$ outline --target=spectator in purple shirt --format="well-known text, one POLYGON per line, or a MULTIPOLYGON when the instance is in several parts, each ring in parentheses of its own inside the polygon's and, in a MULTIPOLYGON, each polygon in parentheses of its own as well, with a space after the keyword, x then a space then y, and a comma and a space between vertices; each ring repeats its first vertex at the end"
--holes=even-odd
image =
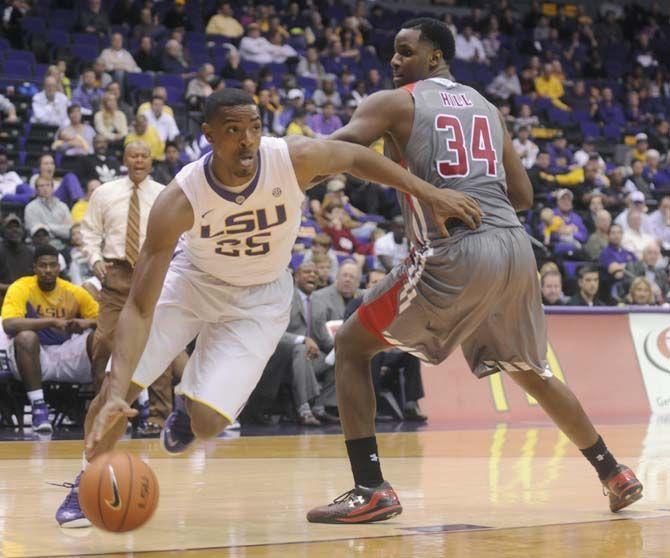
POLYGON ((637 261, 635 255, 622 247, 623 228, 618 224, 614 224, 610 226, 609 235, 609 243, 601 253, 599 260, 600 265, 606 273, 612 284, 615 284, 624 279, 624 270, 627 263, 633 262, 637 261))
POLYGON ((551 158, 552 164, 556 164, 556 162, 559 157, 563 157, 567 160, 568 164, 571 164, 573 159, 573 153, 568 147, 567 139, 566 139, 561 131, 559 131, 552 141, 552 143, 547 145, 546 150, 549 154, 551 158))
POLYGON ((329 100, 323 105, 321 114, 315 114, 308 119, 308 124, 312 130, 316 133, 317 137, 325 137, 330 135, 343 126, 343 125, 340 119, 335 113, 335 107, 329 100))
MULTIPOLYGON (((562 218, 564 223, 572 228, 572 235, 581 245, 585 244, 588 238, 588 232, 582 219, 577 213, 573 211, 573 193, 567 189, 559 189, 556 195, 557 201, 557 206, 554 210, 554 213, 562 218)), ((544 234, 544 226, 542 226, 541 233, 544 234)))
POLYGON ((603 100, 599 104, 597 115, 598 120, 606 124, 612 124, 621 126, 625 126, 626 120, 622 107, 614 98, 613 92, 611 88, 605 87, 602 91, 603 100))
POLYGON ((72 96, 72 103, 80 105, 83 115, 91 115, 99 110, 104 90, 95 86, 96 74, 92 68, 87 68, 82 73, 80 85, 74 89, 72 96))

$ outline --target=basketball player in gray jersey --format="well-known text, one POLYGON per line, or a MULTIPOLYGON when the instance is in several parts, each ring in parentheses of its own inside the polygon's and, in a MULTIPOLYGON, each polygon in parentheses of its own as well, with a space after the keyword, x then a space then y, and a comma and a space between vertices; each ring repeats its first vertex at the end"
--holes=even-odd
POLYGON ((338 405, 356 487, 327 505, 311 510, 306 518, 313 523, 363 523, 387 519, 401 513, 402 507, 390 484, 382 476, 374 429, 375 401, 368 361, 377 353, 394 346, 410 353, 429 363, 439 363, 460 345, 472 371, 478 378, 503 371, 533 397, 594 466, 609 496, 611 511, 618 511, 642 497, 642 485, 629 468, 616 462, 570 389, 554 377, 545 360, 547 351, 546 328, 533 252, 515 212, 531 208, 533 189, 496 108, 474 89, 455 82, 448 68, 454 54, 454 38, 447 27, 435 19, 423 18, 407 21, 395 37, 395 54, 391 61, 396 90, 374 93, 361 103, 350 123, 329 138, 367 145, 384 136, 387 155, 437 188, 456 190, 475 200, 484 213, 479 227, 467 217, 446 221, 448 236, 442 235, 444 224, 433 219, 431 209, 412 195, 398 194, 412 248, 410 257, 369 292, 359 310, 343 325, 336 337, 336 370, 338 405))

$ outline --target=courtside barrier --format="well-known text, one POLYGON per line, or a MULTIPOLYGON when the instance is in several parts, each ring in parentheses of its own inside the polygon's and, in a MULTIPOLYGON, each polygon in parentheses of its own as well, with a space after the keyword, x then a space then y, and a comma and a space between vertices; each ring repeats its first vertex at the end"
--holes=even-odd
MULTIPOLYGON (((636 419, 647 420, 651 413, 670 413, 670 310, 654 308, 584 307, 556 307, 547 309, 549 347, 547 359, 554 375, 569 385, 592 418, 611 422, 629 422, 636 419)), ((472 375, 460 350, 438 366, 423 365, 423 379, 426 396, 420 404, 431 422, 447 422, 455 425, 480 424, 503 421, 514 422, 545 422, 549 420, 536 401, 520 390, 507 374, 497 374, 478 380, 472 375)))

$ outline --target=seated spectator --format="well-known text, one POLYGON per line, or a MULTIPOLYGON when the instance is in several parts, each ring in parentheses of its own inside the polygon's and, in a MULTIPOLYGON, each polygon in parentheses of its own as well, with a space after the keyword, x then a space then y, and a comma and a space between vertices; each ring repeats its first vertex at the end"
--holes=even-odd
POLYGON ((82 122, 82 115, 81 108, 78 104, 73 104, 68 107, 67 111, 69 119, 69 124, 61 126, 56 135, 56 138, 52 145, 52 149, 58 151, 63 151, 66 156, 79 156, 93 153, 92 141, 95 135, 95 131, 89 124, 82 122))
POLYGON ((521 160, 524 168, 529 169, 533 167, 539 153, 539 148, 530 138, 530 131, 528 127, 520 127, 517 133, 517 137, 513 141, 513 148, 521 160))
POLYGON ((135 117, 133 124, 133 131, 126 136, 123 145, 127 145, 131 142, 139 140, 145 143, 150 149, 152 159, 156 161, 162 161, 165 157, 165 143, 161 138, 158 132, 154 126, 148 124, 147 118, 143 113, 135 117))
POLYGON ((407 258, 409 253, 408 241, 405 235, 405 228, 402 216, 395 216, 391 222, 390 231, 376 240, 374 244, 374 252, 384 271, 388 272, 407 258))
POLYGON ((510 63, 506 65, 506 66, 486 88, 486 92, 495 99, 503 100, 507 100, 514 96, 521 95, 521 88, 515 65, 510 63))
POLYGON ((86 195, 75 203, 71 210, 72 221, 73 225, 80 223, 82 221, 89 204, 90 198, 95 189, 101 185, 101 182, 97 179, 89 179, 86 184, 86 195))
POLYGON ((87 5, 80 10, 75 26, 76 29, 85 33, 94 33, 102 36, 108 32, 110 24, 106 11, 102 8, 102 4, 101 0, 88 0, 87 5))
POLYGON ((564 89, 561 81, 555 74, 551 64, 546 63, 543 67, 542 75, 537 77, 534 83, 536 93, 541 97, 549 98, 555 107, 565 110, 569 110, 569 107, 561 101, 561 98, 564 94, 564 89))
POLYGON ((172 141, 179 136, 180 132, 173 116, 168 113, 165 109, 165 100, 160 96, 155 96, 152 98, 150 110, 146 110, 140 113, 142 115, 146 117, 148 124, 154 127, 163 142, 172 141))
MULTIPOLYGON (((43 224, 35 224, 30 230, 30 241, 34 250, 41 246, 50 246, 54 247, 54 237, 50 232, 47 226, 43 224)), ((64 275, 68 267, 63 251, 60 249, 58 256, 59 266, 61 270, 60 274, 62 278, 66 279, 68 278, 64 275)))
POLYGON ((60 126, 67 122, 67 107, 69 103, 68 99, 66 95, 58 91, 58 85, 56 81, 53 77, 46 77, 44 80, 44 90, 39 92, 32 97, 32 108, 33 114, 30 122, 55 126, 60 126))
POLYGON ((84 196, 79 180, 75 174, 70 172, 65 174, 62 179, 55 176, 55 161, 51 154, 46 153, 41 155, 38 161, 38 173, 31 176, 29 180, 30 186, 36 188, 38 178, 43 178, 54 185, 55 190, 55 197, 59 199, 69 207, 84 196))
MULTIPOLYGON (((548 247, 552 242, 552 240, 556 240, 555 235, 560 235, 561 231, 565 227, 565 223, 561 217, 555 214, 551 208, 545 207, 540 212, 540 222, 543 227, 543 243, 548 247), (555 237, 552 239, 552 234, 555 237)), ((572 240, 572 234, 565 231, 567 236, 569 236, 572 240)))
POLYGON ((632 173, 627 178, 625 184, 625 190, 629 192, 640 191, 645 197, 645 199, 653 199, 652 191, 654 185, 644 177, 644 163, 639 160, 632 160, 631 167, 632 173))
POLYGON ((87 68, 82 72, 80 84, 74 89, 72 97, 72 103, 80 106, 83 115, 90 115, 99 110, 100 105, 102 100, 103 92, 101 88, 96 86, 95 79, 95 73, 92 68, 87 68))
POLYGON ((89 264, 88 259, 83 250, 83 240, 80 224, 74 224, 71 229, 70 252, 70 265, 68 269, 68 274, 72 283, 81 286, 85 282, 91 279, 94 275, 92 270, 89 264))
POLYGON ((326 72, 323 65, 320 61, 318 51, 313 45, 306 50, 305 56, 301 57, 296 69, 296 75, 303 77, 308 77, 316 79, 322 79, 326 72))
POLYGON ((247 26, 247 34, 241 40, 239 47, 239 52, 242 59, 262 65, 268 64, 275 61, 276 47, 261 35, 261 31, 260 26, 256 23, 252 23, 247 26))
POLYGON ((1 121, 11 123, 19 121, 14 104, 4 95, 0 94, 0 112, 6 117, 1 121))
POLYGON ((327 137, 342 127, 342 122, 335 112, 335 108, 332 102, 326 101, 322 107, 322 112, 309 117, 307 121, 309 127, 313 130, 317 137, 327 137))
POLYGON ((187 103, 190 110, 202 111, 204 106, 204 101, 213 91, 212 84, 216 82, 215 70, 213 64, 205 63, 200 67, 196 76, 189 83, 186 90, 185 97, 187 103))
POLYGON ((285 42, 285 39, 281 31, 278 30, 268 34, 269 40, 274 49, 273 58, 273 62, 281 64, 286 63, 293 65, 298 62, 298 53, 293 47, 285 42))
POLYGON ((370 251, 370 247, 360 243, 352 233, 351 230, 360 224, 351 219, 344 209, 341 201, 333 199, 328 201, 324 198, 324 202, 319 211, 315 216, 319 225, 323 231, 331 237, 333 244, 333 249, 337 252, 351 255, 358 264, 362 267, 365 261, 364 255, 370 251))
POLYGON ((25 213, 25 218, 26 228, 32 231, 33 227, 39 224, 43 224, 54 237, 53 244, 61 251, 70 237, 70 229, 72 224, 72 220, 68 206, 54 196, 54 186, 52 181, 46 178, 39 177, 36 182, 36 187, 37 197, 26 206, 25 213))
POLYGON ((614 287, 624 279, 624 270, 627 263, 636 261, 635 255, 622 247, 623 232, 620 225, 614 224, 610 226, 609 237, 609 244, 602 250, 599 260, 600 266, 607 274, 610 283, 614 287))
POLYGON ((140 72, 141 68, 137 64, 130 52, 123 48, 123 35, 120 33, 113 33, 111 36, 110 47, 103 50, 99 58, 103 64, 106 72, 126 72, 133 73, 140 72))
POLYGON ((159 72, 163 70, 160 58, 154 53, 154 46, 152 38, 149 36, 145 35, 140 38, 139 47, 134 56, 135 61, 139 68, 144 72, 159 72))
POLYGON ((242 81, 248 77, 246 72, 240 64, 241 60, 239 52, 236 50, 231 50, 228 55, 226 63, 221 70, 220 76, 224 79, 242 81))
POLYGON ((193 30, 193 25, 185 9, 186 0, 175 0, 170 9, 165 13, 163 21, 164 26, 171 30, 182 30, 189 31, 193 30))
POLYGON ((614 95, 612 89, 606 86, 602 91, 602 99, 599 105, 596 117, 602 124, 613 124, 622 127, 625 125, 626 121, 622 106, 614 99, 614 95))
POLYGON ((627 226, 623 233, 622 242, 623 248, 633 253, 638 260, 641 259, 643 251, 648 245, 655 243, 654 238, 642 230, 642 222, 643 212, 636 208, 631 208, 627 214, 627 226))
POLYGON ((121 88, 119 82, 115 81, 109 83, 105 89, 105 93, 109 93, 113 94, 116 99, 117 104, 117 108, 126 116, 126 122, 128 123, 132 122, 134 114, 134 109, 129 104, 125 102, 121 93, 121 88))
POLYGON ((310 248, 305 251, 303 261, 309 261, 318 255, 327 256, 331 264, 330 268, 331 270, 330 282, 334 281, 335 275, 339 268, 339 264, 337 256, 332 247, 332 238, 325 233, 319 232, 314 237, 310 248))
MULTIPOLYGON (((554 210, 554 214, 558 216, 562 219, 565 226, 556 234, 552 235, 556 242, 563 242, 561 238, 567 239, 572 238, 568 243, 572 244, 575 248, 579 247, 587 241, 588 233, 581 217, 573 209, 573 195, 571 191, 567 189, 561 189, 556 192, 557 206, 554 210)), ((542 234, 546 225, 542 224, 541 230, 542 234)))
POLYGON ((595 231, 596 227, 595 223, 597 215, 600 210, 604 209, 603 196, 599 191, 594 191, 590 199, 588 209, 588 213, 584 220, 587 230, 590 234, 595 231))
POLYGON ((22 25, 23 18, 31 13, 31 8, 30 3, 26 0, 11 0, 13 1, 3 3, 1 27, 2 33, 7 37, 13 49, 21 49, 25 48, 25 31, 22 25))
POLYGON ((519 113, 515 120, 514 129, 514 133, 518 133, 518 130, 523 127, 527 127, 531 129, 539 126, 539 120, 537 116, 532 114, 532 110, 529 104, 522 104, 519 110, 519 113))
POLYGON ((652 288, 648 280, 644 277, 636 277, 632 282, 628 293, 626 296, 625 300, 629 305, 646 306, 656 305, 657 301, 652 290, 652 288))
POLYGON ((488 63, 483 45, 479 38, 474 34, 471 25, 466 25, 463 30, 463 34, 458 34, 455 39, 455 58, 468 62, 488 63))
POLYGON ((8 195, 14 195, 17 191, 17 187, 24 182, 19 175, 14 171, 10 169, 10 162, 5 152, 0 151, 0 199, 1 199, 8 195))
POLYGON ((293 399, 297 410, 299 423, 305 426, 320 426, 321 420, 315 416, 321 412, 321 419, 328 422, 336 422, 331 415, 325 412, 326 405, 336 406, 335 395, 334 372, 332 365, 326 364, 325 357, 333 349, 333 339, 326 327, 326 308, 315 302, 314 297, 317 281, 317 273, 315 265, 311 262, 303 262, 295 272, 295 287, 291 309, 289 325, 279 344, 278 350, 289 348, 291 354, 292 386, 293 399))
POLYGON ((118 110, 117 100, 114 94, 108 92, 104 94, 102 103, 101 110, 95 113, 94 120, 96 132, 104 137, 110 142, 118 143, 122 141, 128 133, 128 128, 126 116, 122 111, 118 110))
POLYGON ((12 337, 12 348, 9 352, 11 366, 17 378, 23 381, 32 409, 32 426, 35 431, 52 431, 49 415, 42 388, 42 381, 63 381, 75 383, 91 383, 90 358, 92 343, 91 331, 97 326, 98 305, 87 291, 59 278, 58 250, 50 246, 42 246, 35 250, 35 275, 19 279, 8 288, 2 308, 2 325, 6 334, 12 337))
POLYGON ((625 209, 619 213, 614 222, 620 226, 624 232, 629 228, 628 219, 628 215, 631 210, 638 210, 641 214, 642 227, 646 229, 646 223, 648 219, 646 201, 642 193, 640 192, 633 192, 625 198, 625 209))
POLYGON ((568 306, 606 306, 598 297, 599 283, 599 273, 597 267, 588 265, 584 265, 578 271, 578 291, 567 303, 568 306))
POLYGON ((659 152, 655 149, 649 149, 647 152, 646 165, 642 175, 648 182, 653 184, 655 189, 661 188, 670 185, 670 176, 661 166, 661 157, 659 152))
POLYGON ((645 277, 650 284, 657 302, 661 303, 666 300, 670 289, 667 272, 664 268, 659 245, 656 241, 644 247, 641 261, 627 263, 625 269, 627 279, 626 283, 630 282, 630 278, 639 277, 645 277))
POLYGON ((574 111, 578 111, 584 114, 589 114, 589 116, 594 116, 597 109, 597 105, 593 108, 590 95, 586 88, 585 82, 582 80, 576 80, 571 91, 564 96, 565 103, 574 111))
POLYGON ((165 157, 163 161, 161 161, 154 165, 153 177, 155 181, 165 185, 169 184, 184 165, 180 159, 180 152, 177 146, 174 142, 167 142, 165 145, 165 157))
MULTIPOLYGON (((166 88, 162 86, 158 86, 153 88, 151 98, 156 97, 161 97, 164 102, 163 111, 172 116, 174 116, 174 112, 172 108, 167 104, 168 97, 166 88)), ((136 114, 141 114, 146 111, 150 110, 152 105, 152 101, 150 100, 142 103, 137 109, 136 114)))
POLYGON ((94 63, 92 68, 94 72, 95 77, 94 86, 104 90, 113 80, 111 75, 105 71, 105 65, 103 61, 99 57, 94 63))
POLYGON ((574 153, 574 161, 577 166, 584 167, 591 159, 595 157, 597 161, 600 170, 604 171, 606 164, 595 148, 595 139, 591 136, 586 136, 583 140, 581 148, 574 153))
POLYGON ((301 135, 312 138, 316 137, 316 135, 306 122, 307 115, 304 109, 298 109, 293 111, 293 117, 286 129, 286 136, 297 135, 301 135))
POLYGON ((635 147, 631 149, 630 156, 631 162, 635 161, 639 161, 645 164, 647 156, 647 152, 649 148, 648 138, 647 134, 641 132, 635 135, 635 147))
POLYGON ((169 39, 165 45, 163 55, 161 59, 161 66, 164 72, 174 74, 184 74, 188 71, 189 65, 184 55, 183 47, 176 39, 169 39))
POLYGON ((567 298, 562 291, 562 277, 559 271, 549 270, 541 275, 540 281, 541 283, 542 303, 546 306, 562 306, 566 304, 567 298))
POLYGON ((663 250, 670 250, 670 196, 664 196, 660 201, 658 209, 651 214, 644 228, 649 232, 654 239, 660 243, 663 250))
MULTIPOLYGON (((148 37, 150 41, 159 40, 166 34, 166 28, 159 24, 158 14, 153 15, 151 8, 145 7, 140 10, 139 17, 139 23, 133 28, 133 38, 140 39, 140 44, 143 37, 148 37)), ((136 56, 135 59, 139 66, 145 71, 136 56)), ((140 46, 140 52, 142 49, 141 44, 140 46)))
POLYGON ((327 102, 331 102, 336 109, 342 108, 342 99, 336 87, 336 77, 332 74, 326 74, 322 80, 321 87, 314 92, 312 99, 317 106, 318 107, 322 107, 327 102))
POLYGON ((660 118, 655 121, 654 129, 649 133, 649 143, 651 148, 656 150, 661 153, 667 153, 670 148, 670 124, 667 120, 660 118))
POLYGON ((21 220, 16 214, 12 213, 4 218, 2 222, 3 228, 3 241, 0 245, 0 300, 4 297, 7 290, 12 283, 18 279, 33 274, 33 252, 29 246, 25 243, 25 231, 21 220))
POLYGON ((605 208, 598 211, 594 220, 595 226, 595 230, 589 237, 585 247, 585 251, 591 260, 599 260, 601 254, 604 249, 609 243, 609 232, 612 221, 611 215, 605 208))
POLYGON ((333 282, 336 272, 333 268, 333 263, 327 254, 316 253, 311 256, 310 260, 316 267, 318 277, 317 284, 317 290, 328 286, 333 282))
POLYGON ((304 93, 299 89, 295 88, 289 90, 286 97, 286 101, 276 118, 277 122, 274 124, 283 130, 287 129, 293 118, 296 111, 300 109, 304 109, 304 93))
POLYGON ((207 24, 205 31, 206 35, 220 35, 232 38, 238 38, 242 36, 244 32, 242 25, 235 19, 231 3, 227 2, 223 2, 219 7, 216 14, 212 16, 207 24))
POLYGON ((85 183, 92 179, 96 179, 103 183, 111 181, 120 177, 120 162, 113 156, 108 155, 108 141, 103 135, 97 134, 93 140, 93 144, 94 154, 80 158, 80 166, 78 174, 85 183))

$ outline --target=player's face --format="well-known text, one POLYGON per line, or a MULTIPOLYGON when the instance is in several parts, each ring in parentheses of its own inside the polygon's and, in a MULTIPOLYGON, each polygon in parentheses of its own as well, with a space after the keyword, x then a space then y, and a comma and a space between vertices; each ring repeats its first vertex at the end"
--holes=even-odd
POLYGON ((405 85, 428 77, 434 64, 438 63, 436 51, 430 47, 428 43, 420 41, 420 31, 415 29, 403 29, 396 35, 395 42, 395 53, 390 62, 393 73, 393 82, 396 87, 401 87, 405 85))
POLYGON ((55 286, 56 280, 60 271, 58 257, 49 255, 40 256, 35 263, 35 271, 40 287, 44 289, 49 290, 55 286))
POLYGON ((233 175, 239 178, 251 178, 256 170, 258 154, 261 139, 262 127, 259 113, 256 105, 246 105, 231 107, 222 107, 210 123, 203 123, 203 132, 206 138, 213 147, 214 154, 231 170, 233 175))

